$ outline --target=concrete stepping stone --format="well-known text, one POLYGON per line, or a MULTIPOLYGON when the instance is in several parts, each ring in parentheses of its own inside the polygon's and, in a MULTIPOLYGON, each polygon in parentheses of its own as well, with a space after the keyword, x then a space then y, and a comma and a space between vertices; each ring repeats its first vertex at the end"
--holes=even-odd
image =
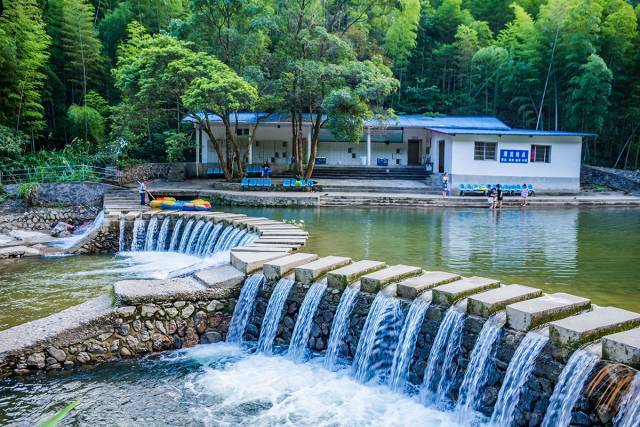
POLYGON ((224 214, 213 215, 213 218, 214 222, 219 223, 217 222, 231 223, 232 220, 242 218, 246 218, 246 215, 242 214, 230 214, 222 213, 224 214))
POLYGON ((260 237, 252 243, 255 244, 276 244, 280 243, 291 244, 302 244, 306 243, 307 238, 291 237, 264 237, 266 238, 260 237))
POLYGON ((416 297, 424 292, 437 286, 445 284, 461 279, 459 275, 452 273, 437 271, 431 271, 425 272, 422 275, 409 278, 404 280, 397 285, 397 292, 399 297, 410 299, 415 299, 416 297))
POLYGON ((267 280, 276 280, 286 275, 296 267, 313 262, 319 258, 317 254, 304 253, 300 252, 295 254, 267 262, 263 266, 263 272, 267 280))
POLYGON ((319 259, 307 264, 305 264, 295 268, 296 281, 306 285, 315 281, 315 280, 329 271, 333 270, 351 263, 351 258, 335 256, 328 256, 319 259))
POLYGON ((246 217, 248 218, 235 219, 231 221, 233 225, 245 225, 257 222, 272 221, 267 218, 261 217, 246 217))
POLYGON ((589 308, 591 303, 589 299, 565 293, 554 293, 541 297, 506 305, 507 325, 514 329, 526 332, 533 328, 542 324, 568 316, 589 308))
POLYGON ((298 248, 293 246, 277 245, 260 245, 258 246, 237 247, 232 249, 232 252, 281 252, 285 251, 286 252, 290 252, 298 248))
POLYGON ((500 286, 499 280, 475 276, 466 278, 443 285, 438 286, 432 289, 433 303, 445 306, 449 306, 468 296, 488 290, 496 288, 500 286))
POLYGON ((195 273, 195 277, 204 283, 208 287, 232 287, 242 283, 245 279, 245 275, 234 267, 230 265, 225 265, 223 266, 201 270, 195 273))
POLYGON ((483 317, 488 317, 494 313, 503 309, 510 304, 542 296, 542 290, 517 284, 513 284, 473 295, 468 298, 467 311, 470 314, 477 315, 483 317))
POLYGON ((193 301, 206 297, 208 288, 191 277, 184 278, 153 280, 125 280, 117 282, 113 285, 113 290, 115 297, 116 304, 120 306, 135 305, 168 301, 183 300, 193 301))
POLYGON ((621 332, 606 336, 602 340, 602 350, 604 359, 626 364, 640 370, 640 328, 636 328, 627 331, 621 332))
POLYGON ((288 230, 276 231, 264 231, 260 233, 260 237, 276 237, 280 236, 293 237, 308 237, 309 234, 307 232, 300 230, 292 230, 286 229, 288 230))
POLYGON ((422 268, 418 267, 403 265, 400 264, 385 268, 376 272, 365 275, 361 277, 361 289, 363 292, 376 293, 385 286, 390 283, 399 281, 406 278, 419 275, 423 272, 422 268))
POLYGON ((242 252, 232 251, 230 256, 232 265, 237 269, 246 274, 249 274, 261 269, 264 263, 288 255, 287 251, 279 252, 242 252))
POLYGON ((609 333, 627 330, 640 325, 640 314, 626 310, 614 307, 599 307, 592 311, 558 320, 550 323, 550 336, 554 344, 560 347, 570 349, 574 349, 587 342, 598 339, 609 333))
POLYGON ((327 281, 329 287, 342 290, 351 283, 355 281, 363 275, 382 269, 387 266, 384 262, 369 260, 361 260, 338 269, 327 273, 327 281))

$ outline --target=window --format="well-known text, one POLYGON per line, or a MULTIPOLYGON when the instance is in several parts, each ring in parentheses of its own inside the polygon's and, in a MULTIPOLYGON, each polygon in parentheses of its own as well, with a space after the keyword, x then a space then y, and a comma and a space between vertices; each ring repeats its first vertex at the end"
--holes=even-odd
POLYGON ((550 163, 550 159, 551 147, 550 145, 531 145, 531 149, 530 160, 532 162, 537 162, 550 163))
POLYGON ((496 149, 497 143, 485 142, 475 142, 474 151, 474 160, 496 160, 496 149))

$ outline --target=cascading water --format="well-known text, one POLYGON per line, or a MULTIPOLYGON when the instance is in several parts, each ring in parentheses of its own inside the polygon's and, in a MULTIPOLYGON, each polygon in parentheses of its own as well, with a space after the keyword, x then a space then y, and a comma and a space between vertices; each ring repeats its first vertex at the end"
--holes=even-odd
POLYGON ((471 354, 468 366, 463 379, 456 406, 456 411, 461 422, 470 417, 477 404, 480 400, 484 387, 493 368, 492 363, 492 357, 495 353, 497 340, 500 338, 506 317, 504 312, 498 312, 486 320, 480 332, 471 354))
POLYGON ((183 253, 184 253, 191 233, 191 231, 194 225, 195 221, 194 219, 190 219, 187 223, 184 229, 178 248, 178 252, 183 253))
POLYGON ((591 371, 597 363, 599 359, 595 354, 587 350, 579 349, 572 354, 564 368, 555 387, 548 406, 543 422, 542 427, 563 427, 568 426, 571 420, 572 409, 579 398, 585 384, 591 371))
POLYGON ((125 231, 126 226, 124 213, 123 215, 122 212, 119 217, 119 252, 122 252, 126 250, 125 231))
POLYGON ((465 316, 464 312, 459 305, 454 305, 449 308, 439 328, 431 348, 423 380, 421 395, 422 401, 428 404, 435 404, 443 407, 449 403, 449 394, 457 369, 457 365, 454 361, 460 350, 460 343, 465 316))
POLYGON ((170 217, 165 217, 161 225, 160 230, 158 234, 157 241, 155 248, 156 251, 164 251, 166 247, 166 241, 170 224, 170 217))
POLYGON ((220 245, 217 245, 216 250, 217 251, 224 251, 229 250, 232 246, 233 248, 234 243, 243 230, 241 230, 237 228, 229 227, 232 228, 232 229, 230 233, 226 235, 226 238, 222 241, 220 245))
POLYGON ((222 232, 224 227, 222 223, 219 223, 214 226, 207 243, 203 251, 200 255, 204 255, 214 252, 215 245, 220 236, 222 232))
POLYGON ((640 426, 640 372, 635 374, 635 375, 621 403, 617 414, 614 419, 614 425, 617 427, 636 427, 640 426))
POLYGON ((223 228, 213 248, 213 252, 219 252, 226 243, 227 240, 229 236, 235 229, 235 228, 228 226, 223 228))
POLYGON ((200 233, 205 224, 203 220, 196 221, 196 223, 192 231, 183 253, 191 254, 195 248, 194 247, 200 235, 200 233))
POLYGON ((425 315, 430 305, 430 301, 422 299, 415 299, 412 303, 407 314, 393 358, 389 382, 390 389, 400 392, 405 392, 407 387, 410 365, 413 358, 416 342, 424 320, 425 315))
POLYGON ((147 251, 154 251, 156 239, 155 241, 158 219, 157 216, 152 216, 148 222, 146 236, 144 250, 147 251))
POLYGON ((87 228, 82 231, 78 230, 79 232, 68 237, 58 238, 46 243, 47 246, 55 247, 59 247, 65 250, 69 249, 75 246, 80 244, 85 238, 95 231, 101 228, 105 215, 104 211, 100 211, 93 221, 87 228))
POLYGON ((255 300, 260 288, 265 283, 265 276, 262 274, 254 274, 246 280, 241 290, 240 295, 236 304, 228 331, 227 335, 226 342, 231 343, 240 343, 242 342, 245 329, 255 304, 255 300))
POLYGON ((530 331, 523 339, 510 362, 491 417, 490 424, 496 426, 511 426, 513 423, 513 418, 520 399, 520 396, 535 366, 535 360, 548 341, 548 337, 534 331, 530 331))
POLYGON ((350 323, 350 317, 358 297, 359 293, 359 286, 355 285, 346 288, 342 295, 339 303, 332 323, 331 330, 324 362, 324 366, 328 369, 333 370, 336 366, 339 357, 340 347, 344 340, 350 323))
POLYGON ((171 252, 175 251, 177 246, 181 228, 183 222, 183 218, 179 218, 176 222, 176 223, 173 230, 168 251, 172 251, 171 252))
POLYGON ((145 231, 145 224, 142 218, 139 217, 135 219, 133 228, 132 232, 132 236, 131 251, 137 251, 142 249, 142 242, 144 241, 145 231))
POLYGON ((205 246, 209 238, 211 231, 214 226, 213 222, 206 222, 204 227, 198 240, 196 244, 195 250, 192 252, 196 255, 200 255, 204 249, 204 245, 205 246))
POLYGON ((287 355, 292 360, 298 362, 302 362, 306 360, 307 354, 307 347, 315 313, 327 287, 326 283, 319 282, 315 282, 310 288, 305 297, 299 311, 287 355))
POLYGON ((384 376, 388 371, 399 333, 400 325, 402 321, 402 313, 399 300, 380 291, 376 296, 367 316, 357 347, 352 367, 352 374, 359 382, 366 382, 375 377, 379 380, 384 380, 384 376))
POLYGON ((267 307, 263 321, 257 347, 258 351, 269 354, 271 353, 274 339, 277 333, 284 305, 291 289, 294 283, 292 279, 281 278, 275 286, 267 307))

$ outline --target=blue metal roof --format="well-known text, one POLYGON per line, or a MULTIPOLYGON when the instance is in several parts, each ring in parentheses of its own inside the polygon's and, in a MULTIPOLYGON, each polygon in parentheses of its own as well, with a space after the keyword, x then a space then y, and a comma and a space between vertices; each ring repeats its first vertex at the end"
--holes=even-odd
MULTIPOLYGON (((482 129, 507 130, 511 128, 496 117, 486 116, 454 116, 430 117, 419 115, 398 115, 396 119, 390 119, 385 125, 395 127, 434 128, 446 127, 464 129, 482 129)), ((373 126, 379 124, 374 121, 368 121, 367 124, 373 126)))
POLYGON ((543 136, 578 136, 582 137, 595 136, 595 134, 589 133, 570 132, 562 131, 531 130, 523 129, 492 130, 482 129, 464 129, 453 127, 442 127, 438 128, 434 127, 433 128, 429 127, 430 130, 446 134, 468 134, 491 135, 520 135, 543 136))

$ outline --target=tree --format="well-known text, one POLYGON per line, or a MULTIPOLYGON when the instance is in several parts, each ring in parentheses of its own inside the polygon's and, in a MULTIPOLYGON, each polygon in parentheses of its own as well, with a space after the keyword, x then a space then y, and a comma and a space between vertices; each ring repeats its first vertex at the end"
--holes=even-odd
POLYGON ((0 64, 2 68, 2 87, 3 94, 0 101, 0 118, 2 122, 16 131, 24 131, 30 135, 34 147, 35 135, 44 127, 42 99, 41 92, 46 76, 43 69, 48 57, 48 49, 50 42, 50 37, 46 34, 41 12, 35 0, 22 0, 8 3, 0 19, 0 41, 4 38, 1 48, 7 55, 0 64))
POLYGON ((579 73, 570 80, 573 89, 571 92, 571 103, 569 104, 570 120, 569 124, 575 129, 585 131, 592 131, 599 132, 603 127, 604 121, 608 108, 613 76, 602 58, 595 54, 591 54, 588 59, 587 62, 580 67, 579 73))

